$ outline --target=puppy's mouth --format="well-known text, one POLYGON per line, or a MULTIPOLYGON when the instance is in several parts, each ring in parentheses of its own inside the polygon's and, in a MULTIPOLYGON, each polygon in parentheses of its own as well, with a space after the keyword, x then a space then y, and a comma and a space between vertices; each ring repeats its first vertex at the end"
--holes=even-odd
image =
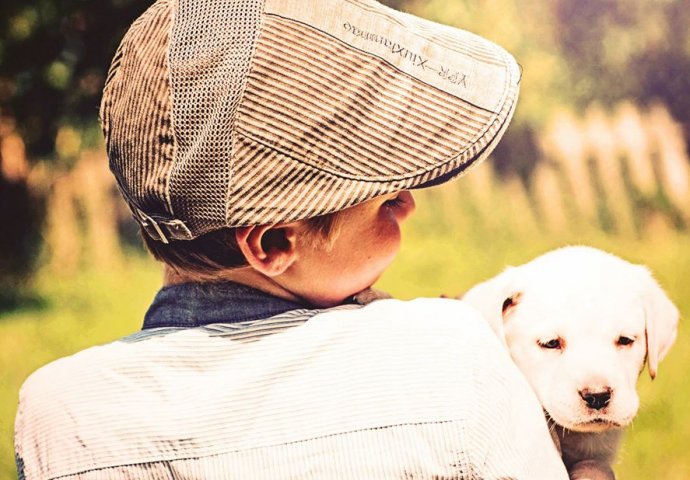
POLYGON ((544 411, 548 424, 552 423, 560 426, 568 430, 579 432, 600 432, 612 429, 620 428, 624 427, 624 424, 605 418, 599 417, 593 418, 585 421, 570 423, 567 426, 556 422, 545 408, 544 411))
POLYGON ((598 432, 611 429, 621 428, 624 426, 619 423, 608 419, 602 418, 596 418, 583 422, 576 423, 571 430, 586 432, 598 432))

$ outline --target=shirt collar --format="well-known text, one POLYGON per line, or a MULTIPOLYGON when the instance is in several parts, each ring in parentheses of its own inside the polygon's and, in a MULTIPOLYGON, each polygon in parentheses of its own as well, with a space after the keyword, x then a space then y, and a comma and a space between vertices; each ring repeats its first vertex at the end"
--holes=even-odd
POLYGON ((163 287, 157 294, 145 317, 142 329, 165 327, 195 327, 215 323, 234 323, 266 318, 292 310, 308 308, 308 306, 276 297, 248 286, 232 282, 218 282, 216 283, 187 283, 163 287))

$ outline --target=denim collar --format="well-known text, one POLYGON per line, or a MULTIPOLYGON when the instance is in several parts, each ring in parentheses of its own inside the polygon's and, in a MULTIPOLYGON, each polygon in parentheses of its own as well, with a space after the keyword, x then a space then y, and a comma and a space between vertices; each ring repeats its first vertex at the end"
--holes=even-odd
POLYGON ((233 282, 220 282, 216 283, 188 283, 164 287, 158 292, 144 319, 143 330, 161 327, 195 327, 215 323, 232 323, 256 320, 266 318, 292 310, 313 308, 306 305, 282 299, 253 288, 233 282))

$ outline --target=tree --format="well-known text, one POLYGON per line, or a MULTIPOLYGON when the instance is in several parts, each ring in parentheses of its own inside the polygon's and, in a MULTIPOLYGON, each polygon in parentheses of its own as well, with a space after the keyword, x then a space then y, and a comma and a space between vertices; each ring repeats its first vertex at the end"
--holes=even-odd
POLYGON ((60 125, 69 124, 77 127, 92 126, 96 121, 101 91, 110 60, 127 26, 148 6, 148 2, 137 0, 103 0, 98 2, 83 0, 5 0, 0 5, 0 103, 3 115, 14 118, 27 148, 28 158, 34 161, 39 158, 51 160, 54 152, 56 135, 60 125))
POLYGON ((1 148, 0 153, 0 180, 0 223, 2 230, 0 237, 0 289, 4 298, 0 298, 0 307, 13 305, 18 290, 29 276, 36 262, 44 209, 43 192, 30 189, 26 177, 10 178, 2 175, 8 165, 26 162, 33 164, 45 162, 55 167, 67 167, 69 159, 55 151, 69 143, 70 135, 57 135, 61 128, 68 126, 63 132, 71 133, 72 144, 78 134, 77 144, 96 143, 100 137, 97 120, 101 91, 110 60, 127 26, 148 6, 148 2, 137 0, 112 0, 95 2, 83 0, 4 0, 0 5, 0 141, 7 147, 10 141, 8 135, 21 137, 21 154, 12 148, 1 148), (17 154, 23 158, 2 158, 17 154))

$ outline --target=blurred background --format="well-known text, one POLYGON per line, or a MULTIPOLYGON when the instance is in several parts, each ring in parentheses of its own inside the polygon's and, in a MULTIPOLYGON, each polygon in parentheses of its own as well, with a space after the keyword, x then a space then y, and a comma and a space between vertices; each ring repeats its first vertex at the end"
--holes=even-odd
MULTIPOLYGON (((515 54, 523 69, 521 100, 514 121, 492 159, 458 181, 417 194, 418 211, 405 227, 403 252, 377 286, 400 297, 454 295, 499 272, 506 264, 520 264, 549 249, 568 244, 590 244, 650 267, 686 318, 690 310, 687 280, 690 276, 690 165, 688 154, 690 132, 690 5, 685 0, 388 0, 388 5, 440 22, 471 30, 499 43, 515 54)), ((12 429, 19 386, 33 370, 54 359, 135 331, 161 280, 160 267, 146 256, 135 228, 109 174, 97 118, 100 95, 109 62, 127 26, 150 4, 139 0, 3 0, 0 11, 0 478, 16 477, 12 449, 12 429)), ((641 413, 628 430, 616 470, 620 479, 690 479, 690 383, 686 368, 690 361, 687 330, 682 323, 679 338, 653 383, 644 377, 640 379, 641 413)))

